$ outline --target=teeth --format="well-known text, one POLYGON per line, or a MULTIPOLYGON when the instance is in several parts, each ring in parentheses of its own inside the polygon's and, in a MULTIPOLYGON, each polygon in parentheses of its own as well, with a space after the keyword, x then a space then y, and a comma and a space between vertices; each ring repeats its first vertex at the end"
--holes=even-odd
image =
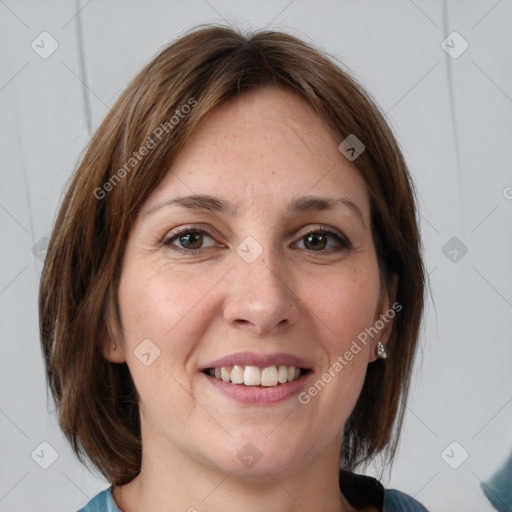
POLYGON ((234 366, 231 372, 231 382, 234 384, 242 384, 244 381, 244 371, 241 366, 234 366))
POLYGON ((256 386, 271 387, 298 379, 301 374, 301 369, 293 366, 280 365, 279 367, 273 366, 269 366, 262 369, 255 366, 249 366, 236 365, 232 367, 222 367, 208 370, 208 374, 213 377, 224 382, 230 382, 234 384, 243 384, 247 386, 256 386))
POLYGON ((261 377, 260 372, 258 368, 254 366, 246 366, 244 373, 244 385, 249 386, 260 385, 261 381, 261 377))
POLYGON ((231 374, 227 371, 225 367, 222 367, 221 370, 221 377, 224 382, 228 382, 230 379, 231 374))
POLYGON ((287 366, 282 365, 279 367, 278 378, 279 383, 286 383, 288 380, 288 370, 287 366))
POLYGON ((270 366, 272 367, 267 367, 262 370, 261 375, 261 385, 266 387, 275 386, 278 384, 278 372, 275 366, 270 366))

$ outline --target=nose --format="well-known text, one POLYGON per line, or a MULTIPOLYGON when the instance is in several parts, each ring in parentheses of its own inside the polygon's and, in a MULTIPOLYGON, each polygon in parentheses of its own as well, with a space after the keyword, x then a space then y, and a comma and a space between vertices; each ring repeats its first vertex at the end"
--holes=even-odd
POLYGON ((270 335, 275 334, 297 323, 300 317, 300 300, 293 291, 293 281, 289 273, 277 263, 271 264, 270 260, 261 255, 255 262, 247 263, 240 259, 230 273, 229 287, 224 304, 223 313, 225 321, 235 328, 258 335, 270 335))

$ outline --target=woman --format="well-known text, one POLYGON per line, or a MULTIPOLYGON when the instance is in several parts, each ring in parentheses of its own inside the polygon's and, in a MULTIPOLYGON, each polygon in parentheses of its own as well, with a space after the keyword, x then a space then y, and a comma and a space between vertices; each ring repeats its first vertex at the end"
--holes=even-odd
POLYGON ((56 222, 42 276, 40 295, 41 335, 49 385, 58 407, 60 425, 82 462, 88 458, 112 485, 81 510, 137 511, 322 510, 330 511, 425 510, 419 503, 397 490, 385 490, 377 480, 354 473, 355 467, 382 454, 391 463, 398 442, 423 307, 424 277, 412 184, 397 143, 379 111, 357 83, 327 57, 289 34, 267 32, 246 36, 226 27, 201 27, 165 48, 130 84, 97 131, 69 187, 56 222))

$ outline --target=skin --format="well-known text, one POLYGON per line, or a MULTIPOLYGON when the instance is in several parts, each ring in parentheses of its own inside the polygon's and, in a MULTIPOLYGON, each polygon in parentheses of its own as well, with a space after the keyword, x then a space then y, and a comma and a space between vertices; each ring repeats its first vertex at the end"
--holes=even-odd
POLYGON ((390 308, 392 302, 382 287, 370 224, 370 206, 365 182, 356 169, 337 149, 340 141, 303 100, 289 92, 267 86, 241 96, 217 109, 193 136, 157 189, 148 197, 130 233, 124 256, 118 295, 122 330, 113 349, 111 340, 105 342, 104 355, 110 362, 127 363, 139 394, 143 451, 141 474, 130 483, 114 489, 114 499, 124 512, 140 510, 164 511, 253 511, 354 510, 339 491, 337 479, 343 427, 360 394, 367 366, 376 359, 376 345, 379 338, 385 344, 391 332, 391 322, 358 353, 306 406, 295 396, 277 404, 260 406, 235 403, 211 386, 199 369, 213 360, 242 350, 263 353, 287 352, 307 360, 311 369, 308 388, 349 349, 353 340, 390 308), (231 203, 239 211, 217 212, 174 205, 161 206, 166 200, 194 194, 206 194, 231 203), (303 194, 350 200, 359 211, 340 204, 328 210, 289 212, 290 201, 303 194), (193 233, 200 229, 210 232, 202 238, 202 247, 193 254, 182 248, 175 229, 188 229, 193 233), (160 356, 146 367, 133 353, 143 339, 149 339, 160 349, 160 356), (262 253, 250 264, 237 254, 236 247, 249 235, 262 247, 262 253), (258 462, 248 469, 236 455, 250 441, 262 455, 258 462), (313 250, 305 234, 323 227, 331 231, 324 249, 313 250), (348 238, 350 247, 336 237, 348 238))

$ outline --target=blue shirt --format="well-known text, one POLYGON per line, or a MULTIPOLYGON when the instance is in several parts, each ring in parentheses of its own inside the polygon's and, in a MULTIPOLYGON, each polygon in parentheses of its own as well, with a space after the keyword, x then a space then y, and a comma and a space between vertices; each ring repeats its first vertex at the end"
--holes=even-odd
MULTIPOLYGON (((428 512, 428 510, 418 502, 406 494, 394 489, 389 489, 384 491, 384 498, 382 512, 428 512)), ((83 508, 77 512, 122 512, 116 505, 112 497, 112 486, 97 495, 83 508)))
POLYGON ((482 482, 481 487, 494 508, 500 512, 506 512, 512 510, 512 452, 504 464, 492 477, 488 482, 482 482))

